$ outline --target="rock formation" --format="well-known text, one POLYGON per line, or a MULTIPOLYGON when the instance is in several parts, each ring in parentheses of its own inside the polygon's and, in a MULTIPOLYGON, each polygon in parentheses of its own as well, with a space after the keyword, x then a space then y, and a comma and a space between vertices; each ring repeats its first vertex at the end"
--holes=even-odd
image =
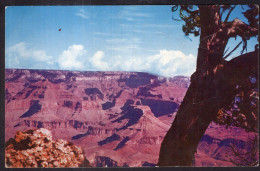
MULTIPOLYGON (((17 131, 24 131, 30 129, 46 128, 51 130, 54 139, 63 139, 83 148, 86 153, 86 157, 92 166, 106 167, 127 166, 131 167, 154 166, 158 161, 160 145, 173 120, 181 102, 191 81, 188 77, 178 76, 171 78, 166 78, 139 72, 88 72, 70 71, 38 70, 6 69, 5 76, 5 139, 6 141, 13 137, 17 131)), ((229 146, 224 143, 231 138, 239 140, 243 140, 247 136, 246 132, 238 128, 231 129, 227 131, 225 127, 212 124, 206 132, 199 145, 198 152, 195 157, 195 165, 200 166, 230 166, 233 164, 227 161, 225 149, 229 146)))
POLYGON ((6 142, 5 153, 5 166, 10 168, 39 167, 88 167, 89 163, 84 156, 83 150, 79 147, 75 146, 71 143, 67 141, 61 139, 53 141, 52 137, 51 132, 46 129, 42 128, 37 130, 29 130, 24 132, 20 131, 17 132, 14 139, 12 138, 6 142))

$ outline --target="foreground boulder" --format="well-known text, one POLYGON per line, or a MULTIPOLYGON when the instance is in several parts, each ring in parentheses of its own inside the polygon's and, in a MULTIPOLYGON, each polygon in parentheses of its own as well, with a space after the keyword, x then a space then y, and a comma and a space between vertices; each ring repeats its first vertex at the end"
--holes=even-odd
POLYGON ((86 159, 83 154, 84 154, 83 150, 79 147, 75 146, 71 143, 60 139, 55 141, 52 138, 51 131, 42 128, 37 130, 29 130, 25 132, 18 131, 16 134, 14 139, 12 138, 6 143, 5 152, 5 166, 8 167, 18 168, 29 167, 88 167, 90 163, 86 159))

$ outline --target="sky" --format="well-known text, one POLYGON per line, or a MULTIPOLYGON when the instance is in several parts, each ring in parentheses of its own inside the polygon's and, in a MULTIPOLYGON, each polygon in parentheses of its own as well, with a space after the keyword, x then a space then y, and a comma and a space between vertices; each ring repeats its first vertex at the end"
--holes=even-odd
MULTIPOLYGON (((5 9, 5 68, 38 69, 71 70, 86 71, 130 71, 147 72, 158 75, 167 77, 171 77, 179 75, 189 76, 195 71, 197 52, 200 38, 192 36, 186 37, 182 31, 182 26, 183 22, 172 20, 174 15, 171 11, 171 5, 152 5, 148 6, 136 5, 130 6, 10 6, 5 9)), ((253 38, 248 45, 248 52, 253 51, 257 39, 253 38)), ((232 40, 229 42, 228 46, 232 50, 240 40, 232 40)), ((241 14, 241 9, 234 9, 233 18, 241 14)), ((231 58, 240 54, 241 49, 235 52, 231 58)))

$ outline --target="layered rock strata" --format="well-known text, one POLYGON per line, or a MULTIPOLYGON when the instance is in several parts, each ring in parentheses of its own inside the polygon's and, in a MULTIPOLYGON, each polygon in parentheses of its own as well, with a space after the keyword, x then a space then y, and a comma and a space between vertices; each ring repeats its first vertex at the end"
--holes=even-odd
POLYGON ((20 131, 17 132, 14 138, 15 139, 11 138, 6 144, 5 151, 5 166, 9 168, 25 168, 32 167, 36 168, 41 167, 88 167, 90 162, 84 157, 84 153, 82 149, 74 145, 70 142, 61 139, 53 141, 52 137, 51 132, 46 129, 42 128, 37 130, 29 130, 24 132, 20 131))

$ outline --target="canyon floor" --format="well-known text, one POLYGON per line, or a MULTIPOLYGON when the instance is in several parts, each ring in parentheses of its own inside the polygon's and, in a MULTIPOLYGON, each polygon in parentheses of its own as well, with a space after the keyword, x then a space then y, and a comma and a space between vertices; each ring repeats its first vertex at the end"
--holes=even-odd
MULTIPOLYGON (((178 76, 171 78, 166 78, 146 73, 138 72, 90 72, 68 71, 12 69, 6 69, 5 78, 5 142, 14 137, 16 131, 25 131, 31 129, 47 128, 51 131, 54 139, 63 139, 83 148, 87 159, 91 166, 100 167, 132 167, 155 166, 158 160, 160 145, 174 118, 189 86, 190 80, 188 77, 178 76)), ((234 166, 227 157, 230 144, 235 141, 240 141, 240 150, 247 150, 246 140, 253 135, 245 132, 243 129, 234 127, 225 128, 225 127, 212 123, 201 140, 195 158, 195 166, 234 166)))

